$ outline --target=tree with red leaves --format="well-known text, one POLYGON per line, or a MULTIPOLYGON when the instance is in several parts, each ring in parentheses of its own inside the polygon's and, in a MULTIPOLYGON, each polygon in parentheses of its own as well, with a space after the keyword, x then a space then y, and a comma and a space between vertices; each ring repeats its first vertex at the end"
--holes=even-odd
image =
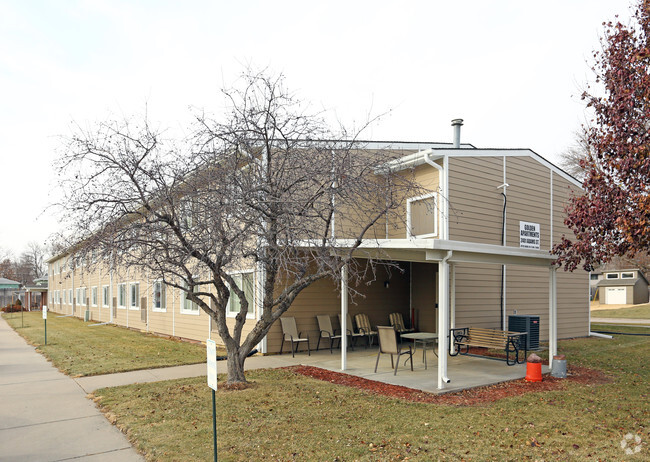
POLYGON ((588 89, 582 96, 596 116, 587 131, 589 153, 581 163, 585 170, 584 195, 574 196, 567 207, 565 223, 576 235, 572 241, 563 236, 561 243, 554 247, 558 265, 573 272, 581 263, 585 270, 590 271, 600 264, 610 261, 614 256, 634 257, 637 253, 650 251, 650 0, 640 0, 633 17, 632 25, 626 26, 618 22, 606 22, 602 50, 594 53, 597 90, 588 89))

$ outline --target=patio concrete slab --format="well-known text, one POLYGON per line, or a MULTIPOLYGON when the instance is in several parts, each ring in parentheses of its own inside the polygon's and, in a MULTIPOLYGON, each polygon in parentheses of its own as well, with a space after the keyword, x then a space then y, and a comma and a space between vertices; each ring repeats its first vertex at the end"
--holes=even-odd
POLYGON ((110 424, 94 405, 85 397, 85 393, 74 381, 58 371, 8 326, 4 319, 0 319, 0 418, 0 458, 4 461, 56 461, 73 459, 98 461, 105 460, 138 461, 144 460, 131 446, 126 437, 117 428, 110 424))

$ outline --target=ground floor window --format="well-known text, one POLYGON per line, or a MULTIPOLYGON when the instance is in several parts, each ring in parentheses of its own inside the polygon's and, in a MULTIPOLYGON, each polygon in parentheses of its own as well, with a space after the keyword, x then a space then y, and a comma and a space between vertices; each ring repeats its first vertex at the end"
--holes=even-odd
POLYGON ((109 306, 109 285, 108 287, 107 285, 102 287, 102 300, 104 308, 109 306))
POLYGON ((153 305, 152 307, 154 311, 166 311, 166 288, 165 284, 161 281, 155 281, 153 284, 153 305))
MULTIPOLYGON (((247 301, 248 301, 248 309, 247 318, 255 318, 255 301, 254 278, 254 272, 244 272, 231 275, 239 288, 243 291, 247 301)), ((241 300, 231 289, 231 292, 228 304, 228 315, 235 316, 241 309, 241 300)))
POLYGON ((92 306, 97 306, 98 300, 98 291, 97 287, 92 287, 91 290, 91 302, 92 306))
POLYGON ((126 285, 127 284, 123 283, 118 285, 118 308, 126 308, 126 297, 127 299, 126 285))
POLYGON ((131 283, 130 286, 130 309, 139 309, 140 305, 140 300, 139 283, 131 283))
MULTIPOLYGON (((181 308, 180 312, 184 314, 192 314, 199 315, 199 306, 194 302, 190 300, 187 296, 187 292, 183 291, 181 299, 182 298, 181 308)), ((189 285, 183 282, 183 287, 189 291, 189 285)), ((196 285, 192 292, 196 292, 197 290, 196 285)))
POLYGON ((73 289, 68 289, 68 302, 71 306, 73 303, 73 289))

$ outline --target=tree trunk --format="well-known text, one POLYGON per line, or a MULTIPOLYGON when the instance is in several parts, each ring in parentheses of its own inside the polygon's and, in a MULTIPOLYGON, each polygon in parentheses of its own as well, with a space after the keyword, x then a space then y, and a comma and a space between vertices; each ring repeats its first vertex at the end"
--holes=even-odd
POLYGON ((247 383, 244 372, 244 365, 245 357, 240 359, 240 347, 236 348, 228 349, 227 356, 227 370, 228 376, 227 381, 227 385, 231 385, 238 384, 247 383))

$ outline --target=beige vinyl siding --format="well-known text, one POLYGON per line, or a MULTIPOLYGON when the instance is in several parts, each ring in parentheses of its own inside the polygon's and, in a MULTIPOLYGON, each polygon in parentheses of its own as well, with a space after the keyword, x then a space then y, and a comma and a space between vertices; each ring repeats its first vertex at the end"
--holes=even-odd
MULTIPOLYGON (((404 274, 393 268, 390 272, 384 267, 377 267, 377 278, 367 286, 365 280, 353 288, 365 295, 365 297, 357 296, 349 300, 348 310, 354 322, 354 315, 361 313, 367 314, 373 327, 377 325, 390 325, 388 317, 391 312, 402 312, 406 323, 409 319, 409 279, 408 264, 403 264, 404 274), (385 280, 389 280, 389 288, 384 288, 385 280)), ((338 318, 340 311, 340 291, 337 285, 330 279, 321 279, 305 289, 300 293, 290 308, 283 316, 295 316, 298 331, 309 335, 311 348, 316 348, 319 332, 316 316, 325 314, 331 316, 333 327, 338 330, 340 326, 338 318)), ((277 322, 272 327, 268 335, 267 347, 270 354, 279 352, 282 339, 281 323, 277 322)), ((291 351, 288 341, 284 346, 284 351, 291 351)))
POLYGON ((507 278, 506 285, 506 324, 508 321, 508 316, 513 314, 524 315, 538 315, 540 318, 540 340, 547 341, 549 337, 549 269, 536 267, 508 265, 506 269, 507 278))
POLYGON ((448 162, 449 190, 449 237, 452 240, 501 245, 501 227, 503 199, 497 187, 503 183, 503 159, 499 157, 451 157, 448 162))
POLYGON ((507 189, 507 226, 506 245, 510 246, 519 247, 520 243, 520 221, 536 223, 540 224, 540 249, 549 250, 550 238, 550 170, 546 167, 530 157, 506 157, 506 182, 510 185, 507 189))
MULTIPOLYGON (((413 171, 407 171, 400 174, 411 176, 423 190, 418 192, 418 196, 438 192, 439 184, 439 175, 438 170, 427 164, 416 167, 413 171)), ((406 232, 406 215, 407 211, 406 206, 406 202, 400 210, 396 212, 398 216, 389 219, 389 223, 386 229, 387 233, 385 238, 396 239, 403 239, 407 237, 406 232)), ((440 209, 441 198, 437 196, 437 208, 440 209)), ((435 161, 440 165, 442 165, 441 161, 435 161)))
POLYGON ((500 328, 501 317, 500 304, 500 266, 496 265, 476 264, 467 264, 454 264, 456 296, 456 327, 465 327, 500 328))

